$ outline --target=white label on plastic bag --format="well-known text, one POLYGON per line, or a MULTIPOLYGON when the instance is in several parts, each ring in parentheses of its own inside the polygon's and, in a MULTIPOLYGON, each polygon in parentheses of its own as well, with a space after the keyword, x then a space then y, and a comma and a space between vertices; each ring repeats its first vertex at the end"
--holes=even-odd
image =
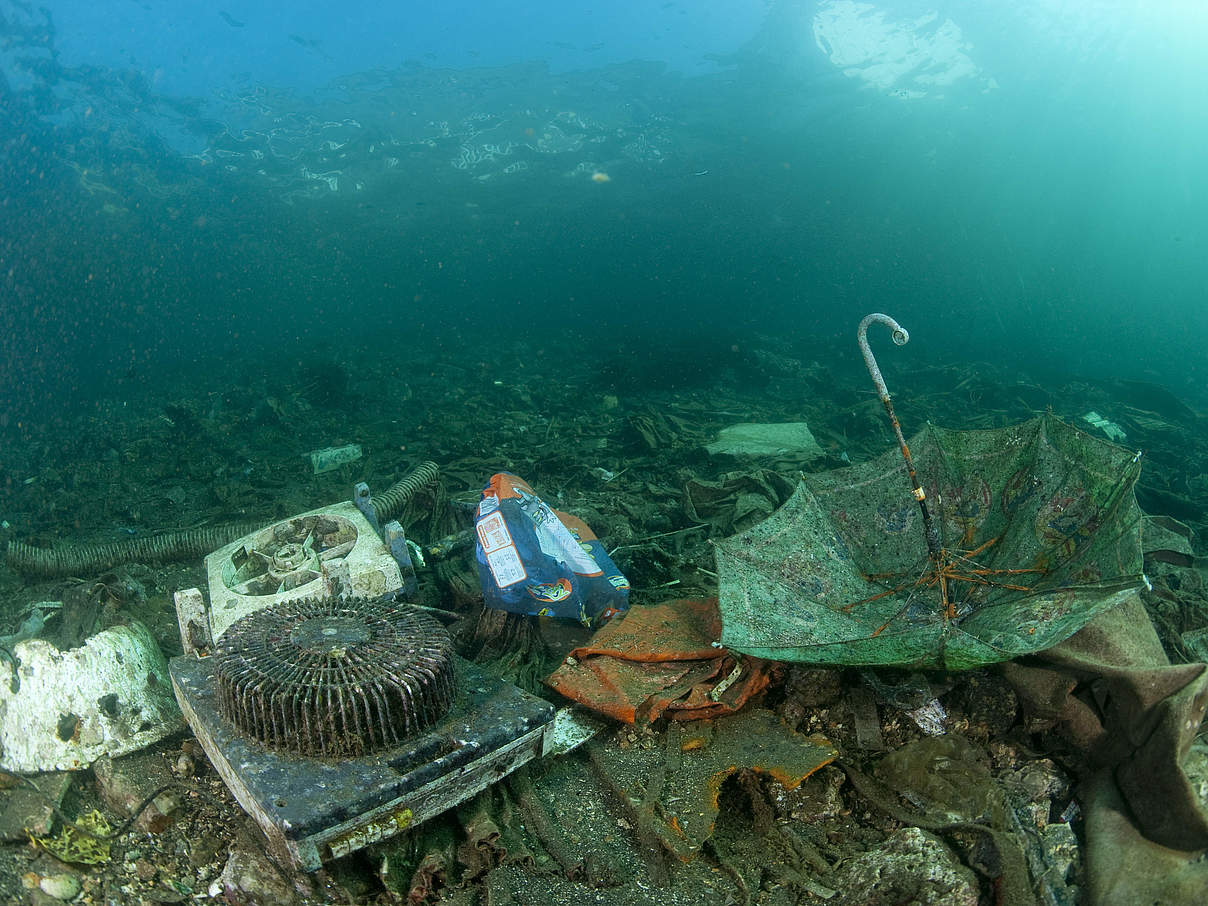
POLYGON ((477 521, 476 529, 480 544, 496 584, 501 589, 527 579, 527 574, 517 550, 512 540, 502 513, 497 511, 477 521))
POLYGON ((512 541, 502 514, 497 511, 478 521, 476 528, 480 544, 484 551, 488 553, 512 545, 512 541))
POLYGON ((515 546, 509 546, 500 550, 486 553, 487 562, 496 583, 501 589, 525 580, 527 575, 515 546))

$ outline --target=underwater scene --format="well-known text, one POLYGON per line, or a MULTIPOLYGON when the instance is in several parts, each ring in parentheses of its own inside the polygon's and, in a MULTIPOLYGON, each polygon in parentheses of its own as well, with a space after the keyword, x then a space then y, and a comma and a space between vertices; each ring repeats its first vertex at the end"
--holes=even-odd
POLYGON ((1208 889, 1208 224, 1207 7, 1189 0, 655 0, 387 3, 0 0, 0 904, 346 904, 786 906, 1202 904, 1208 889))

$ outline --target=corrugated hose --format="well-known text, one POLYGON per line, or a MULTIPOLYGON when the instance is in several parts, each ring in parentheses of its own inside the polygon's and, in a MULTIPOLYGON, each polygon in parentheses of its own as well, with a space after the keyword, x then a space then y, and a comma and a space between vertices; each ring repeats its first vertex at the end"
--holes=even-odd
MULTIPOLYGON (((167 532, 108 543, 42 548, 17 541, 9 541, 6 551, 6 563, 21 574, 43 578, 97 574, 126 562, 163 563, 201 557, 228 543, 273 523, 273 521, 235 523, 181 531, 167 532)), ((399 514, 416 493, 435 481, 440 469, 434 462, 425 461, 371 502, 379 524, 399 514)))

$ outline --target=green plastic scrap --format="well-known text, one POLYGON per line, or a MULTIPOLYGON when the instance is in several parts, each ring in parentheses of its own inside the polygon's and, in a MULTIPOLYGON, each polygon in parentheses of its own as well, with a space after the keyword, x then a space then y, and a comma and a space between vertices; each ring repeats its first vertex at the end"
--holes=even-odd
POLYGON ((106 837, 113 832, 108 822, 98 810, 77 818, 74 825, 65 825, 57 835, 37 836, 26 829, 31 845, 41 848, 61 861, 75 864, 94 865, 106 862, 110 859, 110 842, 106 837))
POLYGON ((1126 439, 1126 434, 1120 426, 1104 417, 1095 411, 1091 411, 1082 416, 1082 419, 1094 427, 1100 429, 1112 442, 1119 442, 1126 439))

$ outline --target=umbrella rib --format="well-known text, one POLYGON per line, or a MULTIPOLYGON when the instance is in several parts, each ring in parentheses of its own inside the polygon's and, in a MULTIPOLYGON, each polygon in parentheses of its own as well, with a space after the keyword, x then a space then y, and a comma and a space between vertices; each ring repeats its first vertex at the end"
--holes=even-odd
POLYGON ((946 580, 954 580, 967 582, 974 585, 1001 589, 1021 591, 1032 591, 1033 589, 1028 586, 996 582, 989 580, 982 576, 974 575, 966 575, 954 573, 950 573, 946 575, 946 580))
MULTIPOLYGON (((849 613, 857 607, 861 606, 921 585, 928 585, 933 584, 932 571, 925 567, 914 580, 901 583, 869 597, 848 603, 840 608, 841 612, 849 613)), ((875 574, 864 574, 863 578, 870 582, 900 578, 902 574, 898 573, 877 573, 875 574)))
MULTIPOLYGON (((990 547, 1000 539, 997 535, 970 551, 941 550, 942 565, 937 569, 929 563, 913 581, 904 582, 874 595, 842 606, 841 612, 850 613, 857 607, 910 590, 910 594, 904 606, 887 621, 873 631, 870 637, 876 638, 904 613, 915 599, 915 590, 938 586, 943 613, 946 621, 955 620, 958 616, 952 588, 952 582, 962 582, 982 587, 1021 592, 1034 592, 1034 587, 992 580, 988 576, 1010 576, 1036 573, 1043 574, 1048 570, 1037 568, 994 569, 977 565, 972 557, 990 547), (959 569, 959 564, 967 563, 973 568, 959 569)), ((889 573, 865 574, 867 582, 898 578, 900 574, 889 573)))

